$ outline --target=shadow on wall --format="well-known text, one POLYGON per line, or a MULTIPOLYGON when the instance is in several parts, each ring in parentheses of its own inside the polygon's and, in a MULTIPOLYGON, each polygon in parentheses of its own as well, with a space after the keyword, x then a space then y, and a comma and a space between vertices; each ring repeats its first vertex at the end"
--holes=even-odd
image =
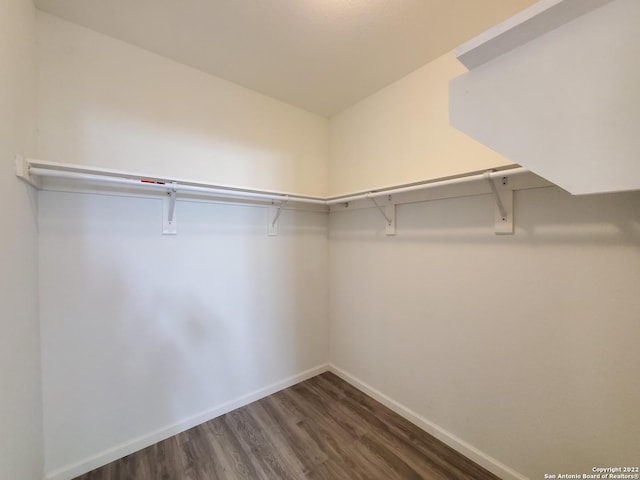
MULTIPOLYGON (((308 362, 309 355, 318 359, 317 365, 327 363, 328 356, 328 215, 321 213, 313 213, 290 210, 284 210, 279 219, 279 235, 275 237, 267 237, 266 249, 260 257, 264 270, 279 275, 283 275, 285 288, 272 281, 266 283, 255 283, 254 288, 262 293, 266 311, 278 311, 276 328, 280 333, 282 360, 285 364, 296 365, 299 372, 316 366, 308 362)), ((270 220, 267 215, 265 224, 270 220)))
POLYGON ((47 471, 81 461, 207 410, 226 399, 225 393, 239 391, 233 368, 216 366, 234 345, 222 320, 199 300, 199 292, 169 281, 163 285, 158 272, 170 269, 171 261, 159 265, 152 248, 148 254, 135 246, 123 250, 122 232, 113 232, 109 241, 98 245, 67 238, 65 243, 74 243, 69 249, 45 247, 43 294, 45 412, 47 461, 47 471), (51 287, 46 279, 50 274, 47 257, 56 255, 55 273, 64 275, 63 285, 51 287))
POLYGON ((326 304, 326 215, 285 211, 281 216, 281 236, 267 237, 266 209, 178 201, 178 236, 161 236, 161 203, 157 200, 41 192, 40 247, 47 472, 59 469, 201 414, 327 361, 326 304))
POLYGON ((493 225, 494 205, 492 196, 486 195, 401 205, 397 206, 397 236, 387 237, 384 233, 384 224, 378 212, 374 209, 347 211, 332 214, 330 236, 333 241, 354 240, 368 242, 384 241, 401 243, 406 242, 441 242, 494 244, 498 242, 509 244, 595 244, 624 243, 637 244, 640 233, 640 192, 573 196, 555 186, 515 192, 514 204, 515 235, 494 235, 493 225))

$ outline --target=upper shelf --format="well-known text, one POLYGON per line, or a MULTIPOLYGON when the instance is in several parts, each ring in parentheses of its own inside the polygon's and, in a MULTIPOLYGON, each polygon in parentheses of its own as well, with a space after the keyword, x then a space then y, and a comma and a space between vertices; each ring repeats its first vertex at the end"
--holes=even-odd
POLYGON ((516 48, 567 23, 584 14, 614 0, 542 0, 502 23, 490 29, 459 47, 456 51, 457 59, 470 70, 516 48))
POLYGON ((524 167, 574 194, 585 194, 636 190, 640 189, 640 134, 640 97, 638 93, 640 82, 640 0, 546 0, 465 45, 458 51, 459 59, 472 70, 450 82, 450 121, 453 126, 524 167))

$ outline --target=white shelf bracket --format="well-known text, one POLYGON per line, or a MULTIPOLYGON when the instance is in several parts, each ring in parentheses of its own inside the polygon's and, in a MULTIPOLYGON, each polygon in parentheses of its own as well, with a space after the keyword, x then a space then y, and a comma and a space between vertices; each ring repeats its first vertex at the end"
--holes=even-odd
POLYGON ((509 189, 507 176, 502 177, 497 186, 491 175, 492 171, 488 171, 483 175, 488 182, 495 198, 494 221, 496 235, 510 235, 514 234, 513 219, 514 214, 513 209, 513 190, 509 189))
POLYGON ((175 209, 177 190, 177 183, 172 181, 169 185, 170 187, 167 191, 164 199, 163 200, 163 229, 162 233, 165 235, 177 235, 177 218, 175 209))
MULTIPOLYGON (((384 207, 380 205, 376 202, 375 198, 369 194, 368 198, 372 201, 375 206, 385 219, 385 235, 391 236, 396 234, 395 213, 395 204, 389 204, 384 207)), ((390 201, 391 196, 389 196, 390 201)))
POLYGON ((385 207, 386 215, 390 221, 386 224, 385 231, 386 235, 390 236, 394 236, 396 233, 396 204, 390 204, 385 207))
POLYGON ((277 222, 284 206, 286 205, 289 200, 288 196, 283 200, 281 201, 280 205, 268 207, 268 222, 269 220, 268 229, 268 236, 278 236, 278 226, 277 222))

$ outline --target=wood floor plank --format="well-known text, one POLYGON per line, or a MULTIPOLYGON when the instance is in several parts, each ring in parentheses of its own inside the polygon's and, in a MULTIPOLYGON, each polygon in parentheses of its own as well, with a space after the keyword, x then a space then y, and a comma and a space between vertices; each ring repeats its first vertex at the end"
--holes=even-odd
POLYGON ((75 480, 396 480, 499 480, 492 474, 370 397, 331 373, 325 373, 229 413, 81 476, 75 480))
POLYGON ((302 472, 304 478, 319 462, 318 459, 314 458, 313 451, 310 444, 299 443, 299 437, 292 428, 286 421, 282 421, 276 416, 272 415, 273 411, 266 402, 260 401, 247 406, 247 410, 280 454, 291 470, 302 472))
POLYGON ((277 451, 256 422, 251 418, 246 409, 238 409, 226 415, 229 426, 234 429, 237 437, 246 452, 250 452, 257 460, 260 466, 268 478, 272 479, 293 480, 304 477, 301 471, 292 471, 288 469, 286 463, 283 459, 280 452, 277 451))
POLYGON ((291 387, 289 393, 294 396, 298 395, 298 400, 307 413, 321 419, 325 418, 328 419, 337 431, 346 433, 354 440, 358 439, 368 431, 357 423, 337 412, 332 408, 333 404, 330 399, 314 390, 304 383, 291 387))
POLYGON ((265 438, 273 449, 277 452, 281 461, 289 472, 293 472, 295 478, 304 478, 313 466, 309 458, 305 455, 303 450, 297 450, 288 439, 283 428, 284 425, 279 423, 269 415, 267 411, 262 407, 261 402, 254 402, 245 409, 254 422, 254 425, 264 433, 265 438))
POLYGON ((204 424, 210 433, 209 437, 224 473, 220 477, 228 480, 237 479, 241 480, 264 479, 268 479, 251 453, 246 451, 233 431, 226 422, 226 414, 213 421, 204 424))
POLYGON ((404 439, 405 443, 410 444, 422 454, 440 466, 439 472, 447 479, 485 478, 486 470, 457 452, 453 449, 439 440, 423 431, 413 424, 349 384, 343 381, 333 374, 323 374, 315 377, 318 381, 331 384, 344 393, 344 401, 350 403, 355 414, 365 408, 371 413, 370 420, 373 426, 379 426, 378 421, 384 422, 389 429, 397 436, 404 439))
POLYGON ((208 439, 204 428, 197 427, 190 430, 189 435, 177 436, 179 451, 181 455, 181 466, 185 476, 185 480, 221 480, 224 476, 224 471, 221 467, 220 462, 215 462, 216 454, 212 443, 208 439))
POLYGON ((276 423, 281 425, 284 433, 287 437, 288 441, 299 456, 307 458, 307 463, 313 465, 314 467, 327 461, 329 457, 316 440, 308 433, 304 427, 304 421, 288 415, 277 398, 273 396, 269 396, 261 401, 262 406, 266 412, 276 423))
MULTIPOLYGON (((378 408, 375 412, 356 402, 347 396, 343 401, 347 404, 352 415, 370 426, 370 432, 379 442, 383 442, 387 449, 391 451, 415 470, 429 473, 429 478, 445 480, 459 477, 458 472, 452 471, 447 460, 429 449, 420 449, 420 442, 416 442, 416 438, 406 436, 404 431, 393 428, 393 424, 397 419, 397 414, 378 408)), ((469 478, 464 476, 461 478, 469 478)))
POLYGON ((423 477, 389 449, 387 445, 365 434, 357 443, 357 446, 369 460, 373 464, 377 466, 376 471, 384 473, 384 478, 403 480, 421 480, 423 477))

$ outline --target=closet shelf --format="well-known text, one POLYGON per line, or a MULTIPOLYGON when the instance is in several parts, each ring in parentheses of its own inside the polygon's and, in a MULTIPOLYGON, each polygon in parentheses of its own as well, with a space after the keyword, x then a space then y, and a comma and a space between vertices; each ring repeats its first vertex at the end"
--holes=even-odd
POLYGON ((640 163, 637 159, 640 137, 637 132, 640 121, 637 88, 640 78, 638 27, 640 20, 640 2, 631 0, 543 0, 459 48, 456 57, 470 70, 449 81, 449 120, 451 125, 482 144, 540 175, 574 195, 635 191, 640 190, 640 163))
POLYGON ((614 0, 541 0, 526 9, 481 34, 462 45, 456 50, 457 59, 470 70, 474 69, 512 50, 548 33, 557 28, 574 20, 585 14, 614 0))
POLYGON ((548 182, 520 167, 478 172, 468 175, 407 185, 394 186, 361 193, 330 197, 320 197, 207 183, 117 170, 54 162, 18 157, 16 161, 16 176, 38 189, 115 195, 138 196, 147 192, 163 198, 163 234, 176 234, 175 207, 176 199, 201 201, 207 200, 216 202, 250 204, 270 207, 269 235, 277 235, 277 221, 283 208, 306 208, 328 213, 351 208, 377 207, 384 216, 387 234, 395 235, 395 205, 462 196, 493 194, 496 200, 496 233, 512 233, 511 197, 514 190, 550 186, 548 182))

